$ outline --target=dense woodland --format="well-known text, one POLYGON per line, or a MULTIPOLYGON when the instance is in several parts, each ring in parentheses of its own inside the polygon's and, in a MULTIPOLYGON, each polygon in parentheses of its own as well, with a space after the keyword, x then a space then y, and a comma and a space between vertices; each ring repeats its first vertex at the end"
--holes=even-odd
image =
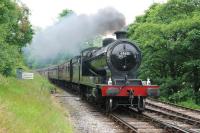
POLYGON ((11 0, 1 0, 0 3, 0 73, 7 76, 11 75, 15 72, 15 68, 20 67, 22 66, 23 62, 22 51, 22 49, 28 42, 29 44, 32 38, 33 32, 31 25, 28 19, 29 13, 29 12, 28 8, 23 5, 18 3, 18 4, 11 0))
POLYGON ((145 78, 150 77, 154 83, 161 85, 161 96, 165 97, 171 101, 176 102, 191 100, 195 100, 196 103, 200 104, 200 0, 170 0, 165 4, 155 4, 151 6, 149 10, 147 10, 145 14, 137 17, 135 22, 129 26, 129 38, 132 40, 137 42, 142 51, 143 55, 143 61, 140 70, 139 74, 141 78, 145 78))
MULTIPOLYGON (((137 43, 142 50, 143 58, 142 64, 139 73, 139 77, 143 79, 149 77, 154 84, 159 84, 161 87, 161 98, 167 99, 173 102, 189 101, 193 101, 200 105, 200 0, 170 0, 166 3, 162 4, 154 4, 146 11, 144 15, 137 17, 133 24, 129 25, 128 28, 129 38, 137 43)), ((29 11, 27 7, 11 0, 1 0, 0 3, 0 73, 7 76, 12 75, 15 71, 16 67, 20 67, 24 62, 24 58, 21 49, 31 42, 34 32, 28 19, 29 15, 29 11)), ((55 64, 63 61, 71 56, 62 54, 60 55, 48 63, 51 64, 55 64)), ((97 39, 84 43, 84 47, 88 47, 101 42, 101 40, 98 36, 97 39)), ((60 17, 65 16, 73 11, 67 10, 60 14, 60 17)), ((42 66, 36 62, 35 67, 42 66)))

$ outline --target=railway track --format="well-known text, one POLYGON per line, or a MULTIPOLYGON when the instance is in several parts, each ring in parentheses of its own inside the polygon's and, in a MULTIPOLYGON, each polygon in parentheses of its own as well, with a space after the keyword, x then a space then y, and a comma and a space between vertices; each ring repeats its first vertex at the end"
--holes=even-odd
POLYGON ((113 113, 108 115, 108 117, 114 121, 126 130, 127 132, 132 133, 166 133, 167 131, 158 125, 153 124, 152 122, 147 119, 143 117, 141 119, 141 116, 136 113, 135 114, 129 113, 131 112, 127 113, 125 112, 121 113, 117 112, 119 113, 113 113))
MULTIPOLYGON (((146 104, 146 110, 143 114, 131 113, 131 117, 117 114, 110 114, 109 118, 111 118, 118 123, 123 127, 129 132, 168 132, 189 133, 200 133, 200 112, 199 110, 195 110, 188 108, 169 103, 159 101, 155 100, 147 99, 146 104)), ((130 110, 129 113, 130 115, 130 110)))
POLYGON ((183 117, 178 116, 170 113, 165 112, 151 108, 147 108, 143 115, 145 115, 149 117, 164 123, 167 125, 169 125, 174 126, 177 130, 178 128, 177 132, 181 132, 194 133, 200 133, 200 122, 198 121, 197 121, 183 117))
POLYGON ((127 132, 123 129, 112 120, 107 117, 98 107, 94 105, 82 100, 78 97, 72 93, 68 92, 67 93, 61 94, 54 94, 54 95, 59 101, 62 105, 62 106, 67 108, 70 113, 70 118, 74 125, 74 132, 77 133, 97 133, 101 132, 102 133, 125 133, 127 132))
POLYGON ((176 126, 185 131, 191 133, 200 133, 200 111, 187 108, 173 104, 159 101, 150 99, 147 99, 146 102, 146 110, 143 114, 153 118, 163 122, 166 122, 176 126))
POLYGON ((156 99, 148 98, 147 101, 148 103, 150 101, 160 103, 166 104, 174 107, 179 108, 190 111, 195 112, 200 114, 200 110, 196 109, 193 109, 179 105, 167 102, 161 101, 156 99), (148 102, 148 100, 149 100, 149 101, 148 102))
POLYGON ((189 120, 185 123, 185 122, 181 121, 186 119, 182 118, 183 119, 175 117, 174 117, 171 115, 166 114, 154 111, 147 109, 147 111, 145 113, 141 114, 139 114, 132 109, 128 111, 120 111, 123 113, 117 112, 119 113, 110 114, 108 115, 109 117, 110 118, 123 127, 127 132, 136 133, 164 133, 168 132, 170 133, 174 132, 179 133, 198 133, 200 132, 200 128, 196 125, 191 124, 189 120))
MULTIPOLYGON (((120 110, 114 111, 114 112, 110 114, 106 114, 106 116, 110 118, 111 120, 112 121, 106 120, 105 114, 102 108, 96 108, 96 107, 92 109, 91 114, 99 119, 104 123, 107 123, 107 125, 113 125, 113 121, 118 125, 112 127, 116 127, 116 132, 120 132, 143 133, 170 133, 174 132, 181 133, 200 133, 200 121, 195 118, 193 119, 189 118, 191 117, 194 118, 192 116, 185 117, 185 115, 187 116, 186 112, 190 112, 189 114, 194 113, 198 114, 199 112, 195 110, 187 109, 181 107, 177 107, 174 105, 167 104, 160 102, 160 104, 157 103, 160 101, 155 101, 147 99, 146 102, 146 110, 143 114, 139 114, 132 109, 123 108, 120 110), (186 114, 183 115, 179 115, 179 113, 184 113, 185 110, 186 114), (181 110, 180 109, 184 110, 183 112, 178 112, 177 110, 181 110), (122 130, 117 126, 121 126, 124 130, 122 130)), ((61 96, 59 97, 67 97, 65 96, 59 95, 61 96)))
POLYGON ((158 110, 167 112, 173 114, 177 116, 184 117, 188 119, 190 119, 196 121, 200 121, 200 110, 196 110, 188 108, 173 104, 169 103, 156 100, 152 99, 146 99, 146 107, 149 108, 154 108, 158 110))

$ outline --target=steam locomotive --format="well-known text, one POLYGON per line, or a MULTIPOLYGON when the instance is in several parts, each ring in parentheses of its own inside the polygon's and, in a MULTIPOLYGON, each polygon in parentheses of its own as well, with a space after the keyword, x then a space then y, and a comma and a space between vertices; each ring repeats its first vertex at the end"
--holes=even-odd
POLYGON ((135 43, 130 42, 126 37, 126 31, 116 31, 116 39, 111 38, 107 38, 103 40, 103 46, 99 48, 95 47, 89 48, 82 51, 81 54, 64 63, 59 65, 37 70, 41 75, 45 76, 52 81, 61 83, 64 85, 68 86, 68 88, 77 90, 80 94, 81 98, 91 100, 101 105, 105 106, 107 113, 121 106, 130 107, 130 106, 136 108, 140 112, 144 111, 145 107, 145 98, 149 96, 159 96, 159 86, 153 85, 144 85, 141 79, 137 79, 137 71, 141 63, 141 52, 135 43))

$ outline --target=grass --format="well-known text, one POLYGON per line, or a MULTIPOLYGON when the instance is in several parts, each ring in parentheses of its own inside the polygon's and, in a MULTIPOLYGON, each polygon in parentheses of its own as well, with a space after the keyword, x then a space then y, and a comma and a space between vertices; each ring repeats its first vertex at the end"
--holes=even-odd
POLYGON ((194 109, 200 109, 200 105, 195 104, 193 100, 187 100, 189 101, 185 101, 178 103, 179 105, 183 106, 194 109))
POLYGON ((47 80, 38 75, 36 75, 34 80, 19 80, 13 77, 4 77, 0 74, 0 132, 17 133, 67 133, 74 132, 68 118, 68 112, 64 112, 64 110, 57 104, 53 98, 49 93, 49 89, 53 87, 47 80))
MULTIPOLYGON (((179 105, 193 109, 199 109, 200 111, 200 105, 196 104, 195 104, 194 100, 193 100, 189 98, 188 99, 188 100, 175 103, 175 104, 179 105)), ((162 101, 169 102, 170 102, 167 98, 163 97, 158 98, 162 101)), ((173 102, 172 101, 172 103, 173 103, 173 102)))

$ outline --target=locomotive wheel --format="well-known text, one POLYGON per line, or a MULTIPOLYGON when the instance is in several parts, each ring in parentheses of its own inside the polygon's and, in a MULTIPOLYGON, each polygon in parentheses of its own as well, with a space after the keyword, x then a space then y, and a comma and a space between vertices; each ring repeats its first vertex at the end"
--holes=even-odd
POLYGON ((113 102, 112 98, 107 98, 106 101, 106 112, 108 113, 112 111, 113 103, 113 102))
POLYGON ((143 97, 140 97, 139 95, 138 100, 138 108, 137 106, 138 113, 142 113, 145 109, 145 103, 143 97))
POLYGON ((79 93, 81 100, 85 100, 84 90, 82 89, 84 89, 81 85, 79 88, 79 93))
POLYGON ((80 92, 80 96, 81 100, 84 100, 85 99, 84 96, 83 92, 80 92))

